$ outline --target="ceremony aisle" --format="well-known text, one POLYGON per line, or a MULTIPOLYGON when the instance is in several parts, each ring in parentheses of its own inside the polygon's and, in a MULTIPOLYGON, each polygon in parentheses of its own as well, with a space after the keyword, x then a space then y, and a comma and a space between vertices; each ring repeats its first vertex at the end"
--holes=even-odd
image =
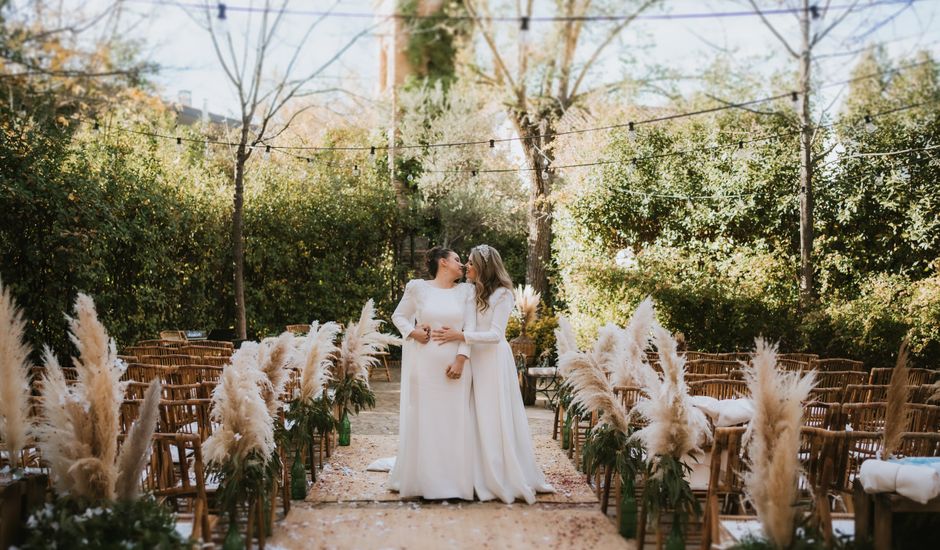
POLYGON ((388 473, 366 471, 367 464, 379 457, 394 456, 398 439, 399 371, 393 368, 393 382, 372 380, 378 403, 374 411, 364 411, 354 418, 351 446, 337 448, 311 488, 305 502, 295 502, 286 518, 276 524, 270 542, 273 548, 470 548, 632 548, 631 544, 620 537, 613 523, 599 512, 596 496, 556 442, 551 439, 552 412, 544 408, 527 408, 534 439, 537 459, 557 493, 539 495, 537 504, 488 502, 399 500, 397 494, 386 491, 383 486, 388 473))

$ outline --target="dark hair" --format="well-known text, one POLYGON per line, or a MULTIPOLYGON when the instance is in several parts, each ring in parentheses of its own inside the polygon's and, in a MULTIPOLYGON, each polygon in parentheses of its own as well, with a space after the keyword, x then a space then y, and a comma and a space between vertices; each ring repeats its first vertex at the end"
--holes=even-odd
POLYGON ((440 259, 446 258, 454 252, 450 249, 436 246, 427 251, 427 268, 429 273, 432 278, 436 277, 440 259))

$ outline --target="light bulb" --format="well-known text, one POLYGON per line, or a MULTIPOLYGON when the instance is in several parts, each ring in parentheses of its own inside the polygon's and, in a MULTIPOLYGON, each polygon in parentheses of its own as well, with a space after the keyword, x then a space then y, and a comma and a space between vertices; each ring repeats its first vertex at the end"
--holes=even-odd
POLYGON ((491 155, 495 156, 496 154, 495 139, 490 139, 489 142, 489 150, 491 154, 491 155))
POLYGON ((520 46, 523 48, 527 47, 528 43, 529 27, 529 16, 522 16, 520 19, 520 31, 519 35, 520 39, 520 46))
POLYGON ((225 3, 219 2, 217 6, 217 15, 216 28, 223 34, 228 34, 229 30, 228 26, 227 9, 225 3))
POLYGON ((865 130, 869 133, 873 133, 877 130, 877 126, 874 123, 871 115, 865 115, 864 119, 865 125, 865 130))
POLYGON ((637 137, 635 126, 634 122, 629 122, 628 125, 628 135, 629 139, 631 142, 635 142, 637 137))
POLYGON ((360 175, 360 171, 359 166, 357 163, 353 168, 353 172, 354 176, 358 176, 360 175))
POLYGON ((263 160, 266 161, 270 158, 271 146, 266 144, 264 152, 262 156, 263 160))
POLYGON ((791 94, 791 105, 795 112, 799 114, 800 110, 801 110, 800 99, 798 92, 794 91, 791 94))
POLYGON ((370 151, 370 156, 374 158, 376 154, 376 148, 375 146, 371 146, 370 151))
POLYGON ((749 157, 747 149, 745 149, 743 141, 738 142, 738 146, 735 150, 733 154, 734 158, 740 160, 745 160, 749 157))

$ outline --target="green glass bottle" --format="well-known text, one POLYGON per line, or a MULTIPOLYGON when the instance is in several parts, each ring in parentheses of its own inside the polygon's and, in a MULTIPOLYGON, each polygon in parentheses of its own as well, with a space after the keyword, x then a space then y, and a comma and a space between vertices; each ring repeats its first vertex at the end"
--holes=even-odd
POLYGON ((666 541, 665 548, 667 550, 685 550, 684 535, 678 514, 674 514, 672 526, 670 533, 666 541))
POLYGON ((228 531, 223 543, 223 550, 243 550, 245 547, 245 542, 238 528, 237 522, 233 520, 235 515, 233 512, 230 517, 228 531))
POLYGON ((627 476, 623 479, 620 509, 621 515, 619 527, 619 531, 622 536, 627 539, 634 539, 637 535, 637 504, 635 492, 635 482, 633 476, 627 476))
POLYGON ((295 455, 295 459, 291 467, 290 475, 291 477, 291 498, 294 500, 305 500, 307 492, 307 483, 306 472, 302 458, 302 454, 300 448, 298 448, 295 455))
POLYGON ((344 411, 343 417, 340 424, 339 430, 338 445, 341 446, 349 446, 351 438, 351 424, 348 415, 348 413, 344 411))

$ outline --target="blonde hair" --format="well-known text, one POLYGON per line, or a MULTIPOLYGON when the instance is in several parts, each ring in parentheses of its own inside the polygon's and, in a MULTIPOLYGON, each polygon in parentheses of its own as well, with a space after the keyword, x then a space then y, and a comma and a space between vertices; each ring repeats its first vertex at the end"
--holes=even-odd
POLYGON ((469 261, 476 271, 477 277, 475 282, 477 309, 484 312, 489 306, 488 298, 499 288, 513 289, 513 285, 510 277, 497 250, 489 245, 479 245, 470 250, 469 261))

